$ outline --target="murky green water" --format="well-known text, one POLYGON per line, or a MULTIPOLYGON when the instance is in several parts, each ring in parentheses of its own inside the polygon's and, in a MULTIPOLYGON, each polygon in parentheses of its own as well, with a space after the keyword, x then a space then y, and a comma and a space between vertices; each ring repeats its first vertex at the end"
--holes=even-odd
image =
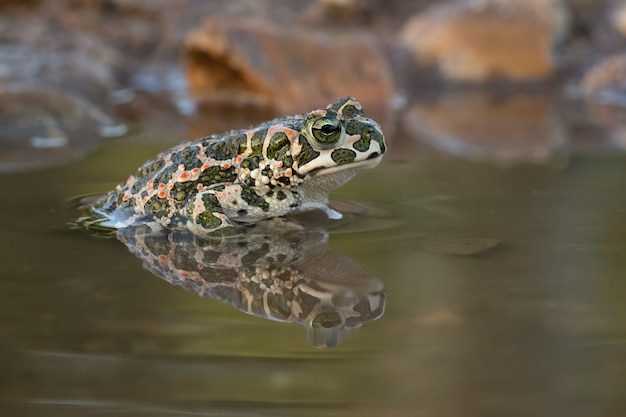
POLYGON ((383 317, 363 324, 359 331, 336 348, 319 350, 309 345, 303 326, 272 321, 242 313, 232 306, 172 285, 152 275, 122 243, 68 230, 66 224, 76 213, 68 208, 70 197, 106 190, 165 145, 135 145, 130 139, 113 142, 82 161, 48 171, 0 176, 3 201, 0 210, 0 294, 0 398, 4 415, 89 416, 93 415, 142 416, 220 415, 235 416, 554 416, 619 416, 626 405, 626 207, 626 156, 573 156, 555 166, 526 165, 507 169, 449 158, 417 163, 400 163, 388 158, 376 169, 362 173, 333 196, 369 207, 368 213, 330 231, 328 250, 346 257, 385 286, 386 303, 383 317))

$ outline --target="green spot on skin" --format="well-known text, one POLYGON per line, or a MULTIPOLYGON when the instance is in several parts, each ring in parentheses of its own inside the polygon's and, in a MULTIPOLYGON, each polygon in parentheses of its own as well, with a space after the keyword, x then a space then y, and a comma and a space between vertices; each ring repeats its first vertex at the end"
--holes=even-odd
POLYGON ((242 187, 241 196, 244 201, 249 205, 254 207, 258 207, 265 211, 269 211, 269 203, 262 197, 255 193, 252 188, 245 186, 247 187, 242 187))
MULTIPOLYGON (((204 203, 205 211, 197 215, 196 222, 202 227, 206 229, 214 229, 218 227, 222 224, 222 220, 217 217, 212 213, 217 212, 221 213, 222 209, 216 196, 213 193, 207 192, 200 197, 204 203)), ((190 217, 193 213, 193 208, 189 207, 186 211, 190 217)))
POLYGON ((338 111, 349 101, 354 100, 350 97, 343 97, 336 100, 327 107, 330 110, 338 111))
POLYGON ((231 160, 236 154, 237 149, 234 144, 229 141, 225 139, 211 143, 207 148, 207 154, 217 160, 222 161, 231 160))
POLYGON ((154 172, 163 167, 164 163, 165 162, 161 159, 160 159, 152 161, 150 164, 148 169, 152 172, 154 172))
POLYGON ((358 141, 354 143, 353 147, 357 150, 361 152, 364 152, 368 150, 370 145, 371 140, 370 140, 369 136, 363 136, 358 141))
POLYGON ((154 174, 164 166, 164 161, 161 159, 157 159, 150 161, 146 162, 143 166, 139 168, 134 177, 141 178, 149 178, 154 176, 154 174))
POLYGON ((349 135, 358 135, 362 137, 354 144, 354 148, 361 152, 366 152, 369 148, 372 140, 378 142, 382 152, 386 151, 382 134, 377 128, 371 124, 352 120, 346 124, 346 133, 349 135))
POLYGON ((221 166, 217 165, 209 168, 205 170, 202 174, 199 179, 201 183, 205 186, 209 186, 215 184, 233 182, 237 178, 235 167, 231 166, 229 169, 225 169, 221 166))
POLYGON ((245 159, 244 160, 241 164, 242 169, 243 168, 247 168, 251 170, 253 170, 259 167, 259 162, 262 158, 262 156, 258 156, 256 155, 245 159))
POLYGON ((209 211, 205 211, 197 216, 196 221, 200 226, 206 229, 214 229, 220 226, 222 222, 219 218, 215 216, 209 211))
POLYGON ((353 162, 356 157, 356 153, 350 149, 344 149, 343 148, 334 150, 331 154, 331 159, 339 165, 348 163, 353 162))
POLYGON ((261 171, 264 176, 271 177, 273 176, 273 173, 272 169, 268 166, 261 171))
POLYGON ((368 125, 365 124, 361 122, 355 120, 351 120, 346 123, 345 127, 346 131, 346 134, 351 135, 359 135, 363 136, 362 133, 367 130, 368 125))
POLYGON ((144 204, 144 209, 148 212, 157 217, 162 217, 167 215, 169 210, 169 206, 161 201, 155 196, 144 204))
POLYGON ((236 150, 237 154, 243 154, 247 149, 247 135, 245 134, 241 134, 235 139, 234 140, 234 147, 236 150))
POLYGON ((221 207, 217 198, 213 193, 207 192, 201 196, 201 197, 205 207, 207 211, 215 211, 219 208, 221 207))
POLYGON ((379 143, 381 153, 384 153, 386 150, 384 139, 380 131, 376 130, 375 129, 375 133, 371 135, 371 138, 377 142, 379 143))
POLYGON ((158 184, 163 183, 167 184, 172 178, 173 174, 178 170, 178 167, 172 164, 170 164, 170 165, 163 169, 155 179, 155 183, 158 184))
POLYGON ((294 157, 298 162, 300 166, 305 164, 318 157, 320 153, 314 150, 303 135, 300 135, 299 139, 301 144, 302 148, 299 153, 294 157))
POLYGON ((287 136, 284 132, 276 132, 272 137, 268 146, 267 150, 267 154, 268 158, 273 159, 279 159, 284 158, 289 149, 290 142, 287 136))
POLYGON ((284 200, 287 197, 285 193, 281 190, 278 190, 276 194, 276 199, 280 201, 284 200))
POLYGON ((251 146, 253 155, 261 155, 264 143, 267 135, 268 129, 261 129, 256 131, 251 139, 251 146))
POLYGON ((286 167, 291 167, 293 166, 294 160, 292 156, 288 155, 287 154, 284 158, 280 158, 277 160, 281 160, 283 162, 283 166, 286 167))
POLYGON ((172 189, 171 194, 177 201, 181 202, 187 199, 191 199, 197 193, 196 182, 186 181, 188 182, 179 182, 174 184, 174 188, 172 189))
POLYGON ((192 169, 201 166, 201 161, 197 158, 200 151, 200 147, 196 146, 190 146, 172 154, 171 156, 172 166, 177 167, 182 164, 187 169, 192 169))
POLYGON ((360 109, 351 104, 347 105, 345 105, 341 111, 344 117, 350 117, 364 116, 364 112, 360 109))

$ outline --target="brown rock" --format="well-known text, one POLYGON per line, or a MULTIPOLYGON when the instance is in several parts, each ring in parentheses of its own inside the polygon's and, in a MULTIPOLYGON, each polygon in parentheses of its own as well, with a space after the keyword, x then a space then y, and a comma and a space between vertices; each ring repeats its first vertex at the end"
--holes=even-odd
POLYGON ((201 28, 187 35, 185 45, 187 74, 192 94, 201 101, 224 101, 230 103, 242 103, 270 107, 283 115, 309 111, 313 108, 326 105, 337 97, 349 95, 357 97, 363 105, 367 113, 374 116, 387 113, 388 106, 394 94, 394 86, 388 65, 378 48, 366 39, 353 37, 331 37, 318 33, 306 33, 276 25, 265 24, 259 21, 242 19, 228 20, 210 19, 201 28))
POLYGON ((316 24, 324 26, 330 23, 346 25, 354 25, 360 23, 371 23, 372 15, 374 11, 374 5, 372 0, 317 0, 308 7, 300 18, 305 23, 312 24, 316 24))
POLYGON ((594 140, 577 141, 576 145, 583 144, 578 148, 583 148, 587 153, 601 151, 619 151, 623 152, 626 148, 626 113, 624 109, 626 105, 626 54, 622 53, 607 56, 588 69, 581 79, 578 84, 572 86, 567 90, 573 97, 583 99, 581 108, 575 121, 580 124, 586 122, 591 126, 582 125, 587 128, 600 128, 601 132, 593 132, 586 136, 591 136, 594 140))
POLYGON ((613 11, 612 16, 612 22, 614 27, 622 36, 626 37, 626 3, 622 2, 621 4, 617 5, 613 11))
POLYGON ((562 128, 553 115, 551 98, 541 96, 513 96, 504 100, 492 98, 482 93, 445 95, 433 103, 417 103, 405 114, 403 126, 405 131, 412 133, 418 141, 425 142, 441 152, 475 160, 484 160, 506 165, 524 162, 547 162, 557 150, 564 145, 565 139, 562 128))
POLYGON ((580 82, 580 88, 585 95, 616 104, 626 105, 626 54, 615 54, 605 58, 593 66, 585 73, 580 82))
POLYGON ((0 9, 23 8, 37 6, 41 3, 41 0, 0 0, 0 9))
POLYGON ((124 125, 116 125, 111 119, 90 103, 61 92, 37 90, 12 89, 0 91, 0 172, 16 172, 31 171, 64 164, 83 156, 97 147, 103 137, 118 136, 127 132, 124 125))
POLYGON ((554 42, 564 36, 566 29, 566 14, 560 0, 461 0, 453 3, 438 4, 410 19, 400 33, 404 43, 413 53, 418 62, 433 62, 445 78, 458 81, 485 81, 495 76, 510 80, 536 80, 551 76, 555 67, 552 50, 554 42))

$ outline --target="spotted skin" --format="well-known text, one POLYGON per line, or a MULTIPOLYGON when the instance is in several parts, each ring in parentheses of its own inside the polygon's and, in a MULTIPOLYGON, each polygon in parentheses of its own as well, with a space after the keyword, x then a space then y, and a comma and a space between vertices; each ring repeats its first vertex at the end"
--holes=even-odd
POLYGON ((162 153, 142 166, 122 184, 96 202, 93 211, 103 219, 103 225, 115 228, 148 224, 161 228, 187 229, 197 234, 205 235, 243 223, 254 223, 264 219, 314 209, 321 209, 331 213, 327 206, 329 192, 346 182, 362 169, 376 167, 387 147, 380 125, 365 116, 360 104, 354 98, 343 97, 324 108, 305 114, 279 118, 248 129, 232 131, 180 144, 162 153))

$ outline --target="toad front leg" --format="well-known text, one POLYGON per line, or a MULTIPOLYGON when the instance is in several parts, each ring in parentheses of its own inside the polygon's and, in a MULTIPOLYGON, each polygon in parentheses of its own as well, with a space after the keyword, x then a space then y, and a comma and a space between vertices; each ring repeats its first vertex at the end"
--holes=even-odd
POLYGON ((270 205, 271 199, 265 198, 256 193, 252 188, 243 184, 219 184, 199 191, 184 207, 185 214, 188 220, 186 226, 191 231, 197 234, 207 235, 224 228, 235 227, 237 223, 254 223, 260 220, 276 216, 284 215, 288 210, 276 210, 276 206, 270 205))

